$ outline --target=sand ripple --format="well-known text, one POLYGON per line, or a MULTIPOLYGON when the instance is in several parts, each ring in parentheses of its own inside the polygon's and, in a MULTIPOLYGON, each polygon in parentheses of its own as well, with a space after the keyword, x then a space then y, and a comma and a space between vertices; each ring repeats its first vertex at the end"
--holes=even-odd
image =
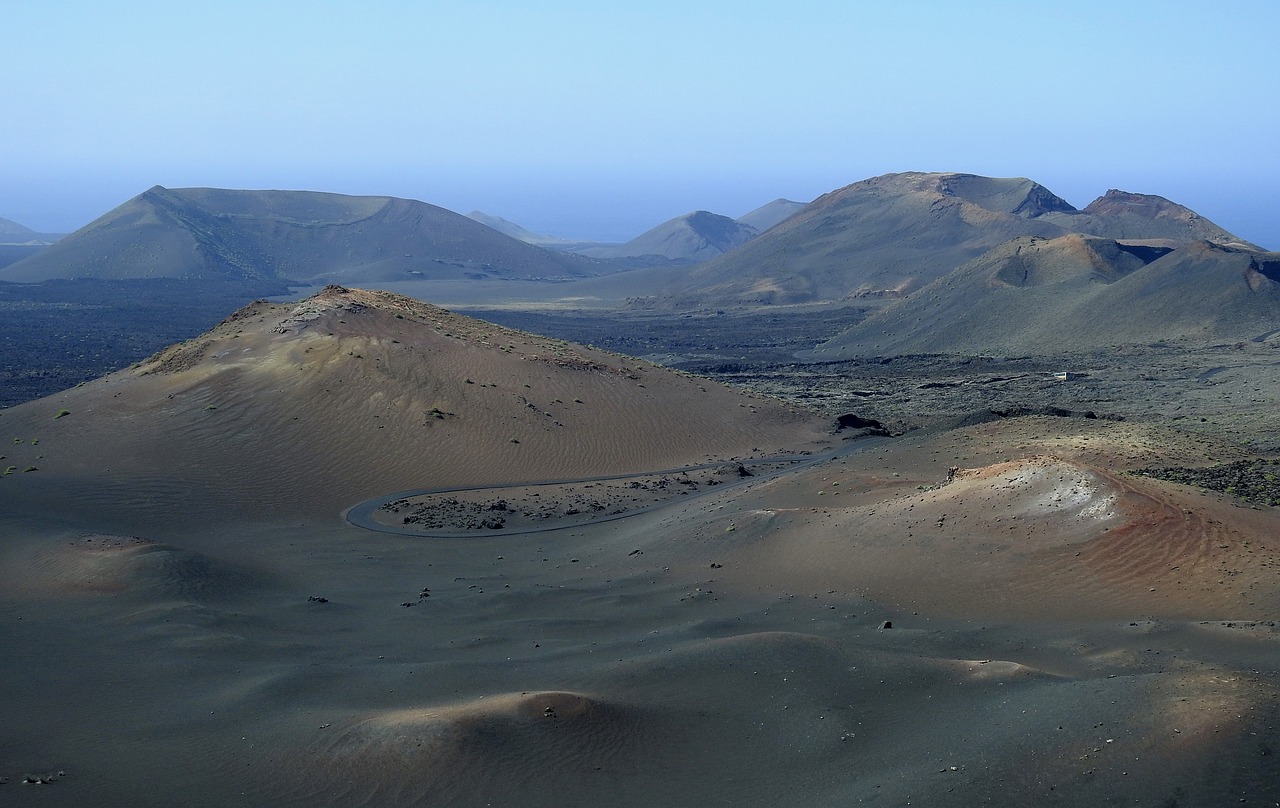
POLYGON ((347 805, 446 804, 459 798, 474 799, 479 795, 516 805, 526 789, 545 793, 563 779, 566 788, 576 779, 630 773, 643 764, 655 738, 643 711, 576 692, 550 691, 496 695, 446 706, 388 711, 366 716, 331 734, 309 757, 318 770, 313 797, 339 798, 347 805))
POLYGON ((251 575, 202 554, 140 538, 105 534, 94 534, 73 539, 41 554, 12 565, 16 571, 17 587, 27 591, 54 593, 135 593, 155 598, 197 601, 212 600, 232 594, 251 584, 251 575))

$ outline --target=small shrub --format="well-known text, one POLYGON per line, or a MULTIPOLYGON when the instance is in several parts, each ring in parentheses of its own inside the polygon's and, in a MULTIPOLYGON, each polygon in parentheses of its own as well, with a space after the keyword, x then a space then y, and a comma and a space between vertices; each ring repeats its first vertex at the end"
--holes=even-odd
POLYGON ((63 409, 58 411, 58 413, 54 417, 55 420, 67 416, 71 414, 69 410, 63 409))

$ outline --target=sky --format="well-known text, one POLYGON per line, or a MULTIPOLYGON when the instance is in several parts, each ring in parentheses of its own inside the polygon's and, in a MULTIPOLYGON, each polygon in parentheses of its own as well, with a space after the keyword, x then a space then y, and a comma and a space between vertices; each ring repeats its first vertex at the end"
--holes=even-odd
POLYGON ((604 241, 625 241, 663 220, 700 208, 736 217, 780 196, 802 202, 864 178, 897 171, 953 171, 1035 179, 1079 208, 1111 188, 1163 195, 1266 247, 1280 250, 1280 215, 1273 200, 1280 181, 1280 62, 1269 52, 1280 35, 1280 3, 1273 0, 1075 0, 1071 3, 788 0, 597 2, 234 0, 200 4, 119 0, 5 0, 0 68, 0 216, 44 232, 70 232, 153 185, 296 189, 409 197, 465 213, 476 208, 546 234, 604 241))

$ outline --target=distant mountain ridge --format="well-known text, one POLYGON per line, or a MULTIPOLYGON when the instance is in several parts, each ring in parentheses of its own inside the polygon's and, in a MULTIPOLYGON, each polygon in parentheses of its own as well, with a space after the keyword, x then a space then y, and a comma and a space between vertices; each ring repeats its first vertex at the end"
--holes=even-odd
POLYGON ((763 233, 747 223, 702 210, 671 219, 622 245, 573 245, 586 256, 528 244, 470 218, 415 200, 309 192, 152 188, 55 244, 0 270, 0 280, 182 278, 252 283, 391 285, 405 281, 442 280, 466 294, 493 295, 493 288, 473 281, 497 281, 511 300, 591 300, 600 305, 676 311, 812 303, 837 304, 875 313, 814 351, 818 358, 897 352, 1043 352, 1159 340, 1245 340, 1268 333, 1280 310, 1280 260, 1171 199, 1112 189, 1080 210, 1028 178, 991 178, 971 174, 909 172, 869 178, 823 195, 806 205, 778 199, 742 217, 771 225, 763 233), (555 286, 519 284, 505 281, 557 281, 555 286))
POLYGON ((578 241, 537 233, 509 220, 476 210, 465 215, 471 219, 524 242, 603 259, 653 259, 650 263, 694 263, 723 253, 779 223, 805 207, 805 203, 778 198, 735 219, 706 211, 695 211, 664 222, 623 244, 578 241))
POLYGON ((622 245, 604 245, 575 248, 574 252, 592 257, 606 259, 637 258, 652 256, 671 262, 684 264, 701 262, 722 254, 755 238, 760 233, 756 228, 722 215, 700 210, 691 212, 669 220, 651 229, 622 245))
POLYGON ((0 218, 0 246, 46 246, 53 243, 62 238, 62 234, 40 233, 9 219, 0 218))
POLYGON ((655 285, 654 300, 669 306, 797 303, 905 296, 1001 244, 1025 236, 1052 238, 1077 233, 1107 238, 1158 241, 1168 246, 1204 239, 1234 247, 1257 248, 1189 210, 1160 197, 1111 191, 1081 212, 1043 186, 1027 178, 989 178, 971 174, 907 172, 867 179, 825 194, 751 242, 655 285))
POLYGON ((806 203, 797 202, 783 198, 778 198, 741 216, 737 217, 736 221, 754 228, 761 233, 775 226, 806 207, 806 203))
POLYGON ((287 280, 302 283, 319 283, 334 280, 358 284, 414 279, 483 277, 546 278, 584 277, 608 270, 590 260, 526 244, 458 214, 421 202, 390 197, 352 196, 305 191, 249 191, 205 188, 171 189, 155 186, 38 254, 0 270, 0 280, 25 281, 82 277, 112 279, 162 277, 241 280, 287 280))
POLYGON ((0 218, 0 269, 37 254, 63 237, 63 234, 40 233, 11 220, 0 218))

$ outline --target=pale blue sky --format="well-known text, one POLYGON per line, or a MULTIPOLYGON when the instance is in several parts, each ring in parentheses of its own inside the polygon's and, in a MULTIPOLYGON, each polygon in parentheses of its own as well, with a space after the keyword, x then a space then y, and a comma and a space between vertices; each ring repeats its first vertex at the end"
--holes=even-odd
POLYGON ((555 235, 624 240, 665 219, 700 207, 735 216, 779 196, 805 201, 851 182, 895 170, 946 170, 1034 178, 1079 207, 1111 187, 1169 196, 1245 237, 1280 250, 1280 223, 1272 190, 1280 186, 1280 67, 1271 51, 1280 34, 1280 3, 1274 0, 1066 2, 829 2, 825 0, 607 3, 230 0, 200 4, 98 0, 6 0, 0 54, 0 216, 43 230, 72 230, 152 185, 322 190, 406 196, 464 212, 477 208, 555 235))

